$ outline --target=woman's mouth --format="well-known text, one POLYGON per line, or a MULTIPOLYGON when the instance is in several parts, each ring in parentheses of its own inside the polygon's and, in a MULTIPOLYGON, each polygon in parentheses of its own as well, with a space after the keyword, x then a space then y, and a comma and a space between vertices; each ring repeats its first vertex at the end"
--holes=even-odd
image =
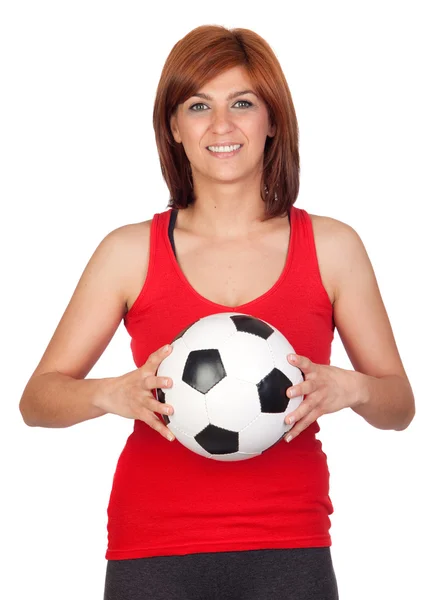
POLYGON ((208 146, 207 149, 214 157, 219 158, 229 158, 236 155, 240 151, 243 146, 242 144, 237 144, 229 146, 208 146))

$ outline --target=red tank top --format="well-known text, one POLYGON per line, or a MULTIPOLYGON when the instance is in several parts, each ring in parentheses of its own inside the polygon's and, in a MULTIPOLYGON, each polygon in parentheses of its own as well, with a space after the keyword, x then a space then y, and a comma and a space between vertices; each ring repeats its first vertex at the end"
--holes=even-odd
MULTIPOLYGON (((329 514, 334 511, 329 495, 329 473, 326 456, 316 435, 320 430, 317 420, 288 444, 283 439, 261 455, 248 460, 224 462, 207 459, 192 452, 177 441, 170 442, 142 421, 135 420, 133 429, 118 460, 108 507, 108 542, 106 560, 211 552, 283 548, 331 546, 329 514)), ((207 300, 193 289, 181 271, 172 247, 168 231, 172 209, 155 214, 151 224, 148 274, 142 290, 124 319, 124 324, 131 337, 131 348, 136 367, 143 365, 150 354, 173 339, 179 332, 198 319, 215 313, 228 312, 245 313, 269 322, 286 336, 297 352, 317 363, 329 364, 335 326, 331 303, 321 280, 310 217, 305 210, 292 207, 290 211, 291 232, 285 267, 276 283, 263 295, 241 306, 229 307, 207 300)))

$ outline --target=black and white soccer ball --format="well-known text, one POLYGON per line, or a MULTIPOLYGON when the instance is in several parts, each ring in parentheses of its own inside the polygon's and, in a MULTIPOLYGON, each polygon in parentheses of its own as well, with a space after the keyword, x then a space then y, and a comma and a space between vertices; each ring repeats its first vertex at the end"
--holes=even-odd
POLYGON ((302 371, 288 362, 287 355, 296 351, 280 331, 264 321, 246 314, 226 312, 212 315, 199 319, 177 335, 173 341, 171 354, 163 360, 157 371, 157 375, 170 377, 173 381, 172 388, 156 389, 159 402, 172 404, 174 411, 170 417, 163 415, 164 421, 179 442, 192 451, 208 458, 223 461, 238 461, 258 456, 281 440, 293 425, 287 425, 284 421, 286 415, 296 409, 303 400, 303 395, 290 399, 285 395, 288 388, 305 380, 302 371))

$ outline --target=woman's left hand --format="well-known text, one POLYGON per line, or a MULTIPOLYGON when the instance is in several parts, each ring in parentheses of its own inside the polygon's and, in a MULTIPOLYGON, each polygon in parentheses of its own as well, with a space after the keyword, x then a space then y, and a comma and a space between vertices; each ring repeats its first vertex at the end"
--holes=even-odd
POLYGON ((339 411, 344 408, 355 406, 359 403, 362 396, 365 375, 359 372, 340 368, 328 365, 316 364, 305 356, 295 355, 296 360, 291 360, 291 354, 287 358, 290 364, 298 367, 304 374, 306 380, 287 389, 287 395, 290 397, 305 396, 298 408, 286 416, 285 423, 290 424, 289 418, 294 417, 294 424, 290 433, 285 435, 286 442, 292 440, 322 415, 339 411))

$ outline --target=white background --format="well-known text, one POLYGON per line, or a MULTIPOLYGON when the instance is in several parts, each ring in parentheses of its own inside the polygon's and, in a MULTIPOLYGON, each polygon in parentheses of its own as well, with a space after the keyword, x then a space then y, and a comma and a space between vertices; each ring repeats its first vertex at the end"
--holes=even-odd
MULTIPOLYGON (((134 422, 112 414, 65 429, 28 428, 17 410, 21 393, 47 345, 90 256, 106 233, 123 224, 145 220, 166 209, 169 193, 162 179, 152 124, 153 100, 163 64, 173 45, 197 25, 212 24, 253 29, 270 43, 282 66, 292 93, 300 128, 301 187, 296 206, 312 213, 334 217, 353 226, 361 237, 372 260, 400 353, 416 397, 417 415, 409 428, 402 432, 376 430, 350 409, 320 418, 321 438, 331 473, 333 559, 342 600, 434 599, 433 573, 434 539, 433 497, 428 493, 434 471, 433 422, 433 256, 434 151, 433 26, 429 18, 429 2, 354 2, 178 3, 113 2, 92 0, 23 2, 9 0, 1 3, 0 22, 1 93, 0 98, 2 315, 1 484, 1 560, 0 597, 9 599, 40 598, 62 600, 102 598, 106 564, 106 509, 117 459, 134 422)), ((123 323, 89 377, 114 377, 134 368, 123 323)), ((336 332, 330 364, 352 369, 336 332)))

